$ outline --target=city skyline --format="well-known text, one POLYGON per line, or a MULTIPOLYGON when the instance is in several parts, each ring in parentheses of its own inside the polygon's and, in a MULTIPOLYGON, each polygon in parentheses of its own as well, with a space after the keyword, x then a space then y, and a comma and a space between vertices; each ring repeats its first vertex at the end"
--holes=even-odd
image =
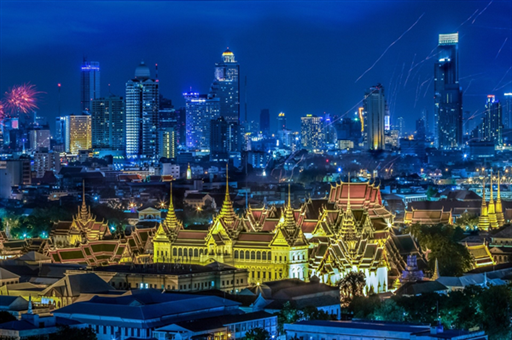
POLYGON ((200 14, 193 11, 197 3, 174 3, 128 4, 91 2, 86 4, 35 3, 28 9, 10 1, 2 4, 0 72, 0 89, 4 92, 12 85, 30 82, 44 93, 39 103, 39 113, 52 123, 58 111, 57 83, 61 83, 61 115, 79 113, 80 91, 80 66, 84 56, 102 65, 101 98, 112 94, 123 96, 125 82, 132 77, 133 66, 144 60, 154 74, 154 65, 158 62, 161 93, 172 100, 176 108, 186 104, 180 93, 188 91, 207 93, 213 77, 212 65, 219 62, 223 51, 228 47, 234 52, 240 65, 241 99, 240 116, 244 117, 245 92, 247 93, 248 119, 258 121, 260 109, 270 108, 272 130, 277 128, 277 113, 285 112, 290 128, 299 130, 301 116, 326 112, 335 115, 353 114, 363 98, 365 89, 380 81, 387 90, 392 121, 401 116, 406 117, 406 129, 411 130, 424 109, 434 116, 432 69, 436 58, 429 52, 436 47, 438 34, 459 31, 460 81, 464 94, 464 111, 482 113, 488 93, 501 100, 504 92, 511 92, 512 71, 509 63, 512 47, 510 17, 512 10, 510 2, 499 1, 491 2, 481 1, 472 3, 448 2, 431 9, 428 2, 402 3, 396 2, 359 4, 355 2, 331 3, 214 3, 201 4, 206 10, 200 14), (123 23, 123 19, 139 11, 144 15, 154 11, 151 23, 146 23, 137 31, 123 23), (97 13, 97 17, 84 15, 71 27, 65 29, 69 15, 80 11, 97 13), (42 41, 51 48, 42 48, 36 36, 50 33, 55 35, 42 41), (393 9, 393 15, 382 18, 379 11, 393 9), (118 13, 111 22, 105 20, 108 13, 118 13), (171 14, 170 24, 161 13, 171 14), (247 91, 242 85, 247 75, 247 91), (387 30, 374 30, 384 24, 387 30), (88 20, 94 20, 94 25, 87 25, 88 20), (38 20, 30 20, 37 12, 38 20), (107 42, 119 38, 114 44, 107 42))

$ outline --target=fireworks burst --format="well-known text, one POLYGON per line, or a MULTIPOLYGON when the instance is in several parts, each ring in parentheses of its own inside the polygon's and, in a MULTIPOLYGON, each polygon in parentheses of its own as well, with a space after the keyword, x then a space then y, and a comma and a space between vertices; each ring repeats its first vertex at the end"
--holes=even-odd
POLYGON ((37 96, 43 92, 36 91, 35 85, 29 84, 22 84, 24 85, 15 86, 9 89, 5 94, 5 107, 12 112, 18 112, 27 113, 30 111, 38 108, 36 104, 37 96))

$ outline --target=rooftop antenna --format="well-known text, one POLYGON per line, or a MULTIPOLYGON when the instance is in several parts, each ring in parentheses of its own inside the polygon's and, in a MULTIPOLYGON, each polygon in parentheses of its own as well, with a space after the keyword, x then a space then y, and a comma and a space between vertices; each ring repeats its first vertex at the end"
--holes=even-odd
POLYGON ((248 119, 247 114, 247 76, 245 76, 244 79, 244 102, 245 120, 246 124, 248 119))
POLYGON ((61 83, 58 83, 58 115, 60 118, 61 114, 61 83))

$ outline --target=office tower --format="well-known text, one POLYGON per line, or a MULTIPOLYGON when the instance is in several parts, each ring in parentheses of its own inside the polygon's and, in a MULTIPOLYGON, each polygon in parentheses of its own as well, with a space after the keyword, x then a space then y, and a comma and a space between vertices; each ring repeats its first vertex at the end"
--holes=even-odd
POLYGON ((203 95, 193 92, 183 94, 186 100, 186 147, 193 149, 210 150, 210 121, 219 117, 220 113, 220 99, 209 95, 203 95))
POLYGON ((177 155, 177 146, 178 148, 177 138, 178 134, 175 127, 162 127, 159 131, 159 141, 160 145, 159 149, 160 153, 160 157, 171 159, 176 159, 177 155))
POLYGON ((301 117, 301 139, 303 148, 312 151, 320 151, 323 147, 323 134, 322 130, 323 126, 323 118, 309 114, 305 117, 301 117))
POLYGON ((269 109, 262 109, 260 113, 260 130, 264 136, 269 136, 270 132, 270 114, 269 109))
POLYGON ((404 118, 402 117, 398 117, 397 120, 397 124, 396 129, 398 130, 399 138, 404 138, 405 128, 404 118))
POLYGON ((55 136, 54 140, 59 144, 63 144, 64 143, 65 121, 65 117, 61 116, 62 117, 56 117, 55 126, 55 136))
POLYGON ((239 125, 235 122, 228 122, 222 116, 211 121, 210 136, 210 161, 219 162, 225 162, 229 161, 229 154, 240 150, 241 140, 240 136, 239 125))
POLYGON ((496 100, 494 95, 488 95, 486 103, 481 126, 480 137, 481 141, 486 141, 493 142, 494 144, 499 146, 502 145, 502 110, 500 102, 496 100))
POLYGON ((114 150, 124 150, 124 139, 125 135, 124 131, 125 125, 125 105, 122 97, 112 95, 105 98, 99 98, 92 101, 91 117, 92 123, 92 148, 106 148, 114 150))
POLYGON ((329 143, 335 143, 337 139, 336 132, 335 128, 329 113, 325 113, 323 119, 323 127, 322 127, 324 142, 329 143))
POLYGON ((502 112, 503 118, 504 128, 508 129, 512 129, 512 93, 504 93, 504 99, 502 105, 502 112))
POLYGON ((421 119, 416 120, 416 139, 425 139, 426 137, 426 126, 424 118, 419 118, 421 119))
POLYGON ((277 119, 278 125, 278 131, 286 129, 286 118, 284 113, 282 112, 280 113, 279 114, 277 119))
POLYGON ((135 71, 135 78, 130 80, 126 84, 125 111, 125 136, 126 156, 134 162, 143 161, 153 161, 157 159, 159 155, 158 147, 159 109, 159 83, 155 80, 150 78, 151 74, 148 66, 142 61, 135 71))
POLYGON ((50 131, 47 127, 46 129, 39 129, 29 130, 28 136, 29 138, 29 149, 33 151, 36 151, 41 149, 42 148, 49 149, 50 147, 50 131))
POLYGON ((215 64, 214 80, 211 87, 211 94, 215 97, 219 99, 220 107, 220 114, 229 122, 240 123, 240 99, 239 76, 239 65, 236 61, 233 53, 228 48, 222 55, 222 62, 215 64))
POLYGON ((100 67, 99 62, 89 62, 84 59, 81 68, 81 108, 82 112, 91 110, 92 100, 96 99, 100 97, 100 67))
POLYGON ((458 32, 451 34, 439 34, 438 57, 438 62, 435 63, 434 80, 434 93, 436 112, 435 111, 436 137, 436 144, 438 148, 443 149, 457 148, 462 146, 462 91, 459 82, 458 32))
POLYGON ((88 150, 92 148, 91 116, 89 115, 84 114, 80 115, 73 115, 65 116, 65 146, 66 152, 70 153, 77 156, 80 150, 88 150))
POLYGON ((365 145, 367 149, 374 150, 385 150, 385 135, 384 137, 386 106, 387 108, 386 100, 384 94, 384 90, 383 85, 379 84, 370 88, 366 91, 363 103, 364 109, 363 117, 364 119, 364 129, 365 145))

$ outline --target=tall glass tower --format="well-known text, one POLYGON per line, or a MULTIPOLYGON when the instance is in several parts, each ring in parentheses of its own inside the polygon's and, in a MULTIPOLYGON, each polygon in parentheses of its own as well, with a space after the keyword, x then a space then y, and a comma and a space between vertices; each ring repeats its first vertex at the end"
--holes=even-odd
POLYGON ((449 149, 461 147, 463 134, 462 127, 462 119, 463 115, 462 104, 462 91, 459 82, 459 76, 458 33, 451 34, 439 34, 438 57, 438 62, 435 63, 434 76, 434 94, 436 110, 435 114, 436 134, 436 144, 439 149, 449 149))
POLYGON ((488 95, 482 120, 480 136, 482 141, 489 141, 494 142, 495 145, 501 146, 503 142, 502 137, 503 124, 502 121, 502 107, 500 102, 496 100, 494 95, 488 95))
POLYGON ((124 150, 124 135, 125 121, 124 123, 125 109, 123 98, 111 95, 110 97, 96 99, 92 101, 92 108, 91 112, 92 122, 92 144, 93 148, 108 148, 114 150, 124 150))
POLYGON ((96 99, 100 97, 100 67, 99 62, 95 62, 93 61, 89 62, 84 59, 83 63, 81 67, 81 110, 89 112, 92 107, 92 100, 96 99))
POLYGON ((186 146, 191 149, 210 150, 210 136, 211 120, 216 120, 220 114, 220 105, 219 98, 204 94, 190 92, 183 94, 186 101, 186 146))
POLYGON ((364 109, 363 116, 364 122, 365 144, 368 149, 373 150, 385 150, 385 118, 387 110, 387 105, 384 93, 383 85, 379 84, 368 89, 365 94, 364 102, 364 109))
POLYGON ((233 52, 228 49, 222 54, 222 62, 215 64, 215 69, 214 80, 211 87, 211 94, 220 100, 220 115, 224 117, 227 122, 232 122, 239 123, 240 117, 240 95, 239 72, 239 65, 234 56, 233 52))
POLYGON ((127 158, 134 162, 154 161, 158 159, 159 153, 158 131, 159 125, 159 82, 150 78, 150 71, 148 66, 142 62, 135 70, 135 78, 130 80, 126 83, 125 122, 126 154, 127 158))

